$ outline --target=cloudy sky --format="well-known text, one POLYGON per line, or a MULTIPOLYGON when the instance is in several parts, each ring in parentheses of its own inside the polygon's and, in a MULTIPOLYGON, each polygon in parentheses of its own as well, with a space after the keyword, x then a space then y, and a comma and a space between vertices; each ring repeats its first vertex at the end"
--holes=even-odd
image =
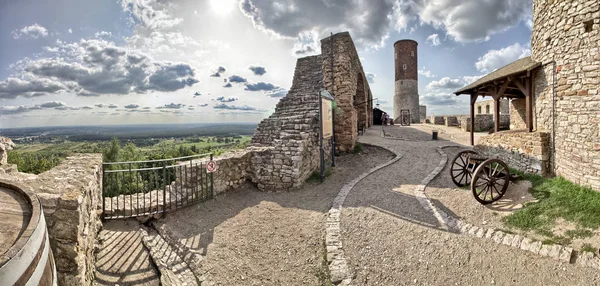
POLYGON ((468 112, 467 98, 452 96, 452 92, 480 76, 530 53, 531 17, 531 2, 520 0, 402 0, 175 0, 114 0, 108 1, 74 0, 51 1, 39 0, 3 0, 0 6, 0 128, 28 126, 216 122, 257 122, 272 113, 275 105, 291 86, 296 58, 319 53, 319 39, 338 32, 349 31, 355 41, 374 96, 383 108, 391 112, 394 89, 393 44, 396 40, 408 38, 419 42, 419 89, 421 104, 427 105, 429 114, 454 114, 468 112))

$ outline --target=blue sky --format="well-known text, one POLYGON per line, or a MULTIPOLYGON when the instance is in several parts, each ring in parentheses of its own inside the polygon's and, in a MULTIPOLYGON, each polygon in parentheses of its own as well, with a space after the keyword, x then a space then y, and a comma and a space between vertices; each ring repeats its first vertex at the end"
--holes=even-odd
POLYGON ((116 0, 112 1, 64 0, 55 2, 35 0, 8 0, 0 4, 0 128, 57 125, 74 125, 215 122, 257 122, 271 114, 277 102, 291 86, 296 58, 320 52, 319 40, 333 32, 349 31, 355 41, 365 72, 369 74, 371 90, 383 108, 391 113, 394 88, 393 43, 400 39, 415 39, 419 44, 419 90, 421 105, 427 105, 429 114, 455 114, 468 112, 467 98, 453 96, 451 92, 493 70, 529 54, 531 30, 531 2, 519 0, 411 0, 400 1, 392 0, 279 0, 204 0, 200 1, 116 0))

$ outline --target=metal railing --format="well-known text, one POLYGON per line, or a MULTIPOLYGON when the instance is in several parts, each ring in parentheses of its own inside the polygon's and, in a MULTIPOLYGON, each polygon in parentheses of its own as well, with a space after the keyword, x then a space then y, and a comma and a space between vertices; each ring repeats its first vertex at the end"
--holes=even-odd
POLYGON ((103 219, 123 218, 159 214, 209 199, 213 197, 213 174, 206 172, 206 163, 199 160, 208 156, 212 162, 213 154, 207 153, 197 155, 166 159, 103 163, 102 182, 102 199, 103 219))

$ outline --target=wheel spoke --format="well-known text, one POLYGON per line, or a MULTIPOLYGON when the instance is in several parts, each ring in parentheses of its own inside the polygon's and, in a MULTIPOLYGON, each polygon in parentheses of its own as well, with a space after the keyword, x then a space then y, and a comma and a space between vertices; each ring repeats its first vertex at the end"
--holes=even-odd
POLYGON ((493 176, 497 173, 496 172, 499 165, 497 163, 495 167, 494 168, 494 169, 492 173, 492 177, 493 176))
POLYGON ((465 178, 465 173, 463 171, 462 175, 458 181, 460 182, 458 183, 464 184, 462 183, 463 181, 464 176, 465 178))
POLYGON ((484 196, 483 196, 482 200, 486 200, 488 192, 489 186, 490 185, 486 185, 485 190, 484 196))

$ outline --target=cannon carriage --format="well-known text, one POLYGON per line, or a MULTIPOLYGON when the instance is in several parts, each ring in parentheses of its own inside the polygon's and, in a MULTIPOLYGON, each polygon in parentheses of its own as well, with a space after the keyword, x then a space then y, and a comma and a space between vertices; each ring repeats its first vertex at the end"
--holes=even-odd
POLYGON ((502 198, 506 192, 511 181, 519 180, 519 176, 515 174, 511 174, 509 168, 506 163, 499 159, 482 157, 477 152, 470 150, 465 150, 458 153, 453 160, 451 165, 450 172, 451 177, 456 186, 463 187, 470 185, 470 188, 476 200, 482 204, 490 204, 502 198))

